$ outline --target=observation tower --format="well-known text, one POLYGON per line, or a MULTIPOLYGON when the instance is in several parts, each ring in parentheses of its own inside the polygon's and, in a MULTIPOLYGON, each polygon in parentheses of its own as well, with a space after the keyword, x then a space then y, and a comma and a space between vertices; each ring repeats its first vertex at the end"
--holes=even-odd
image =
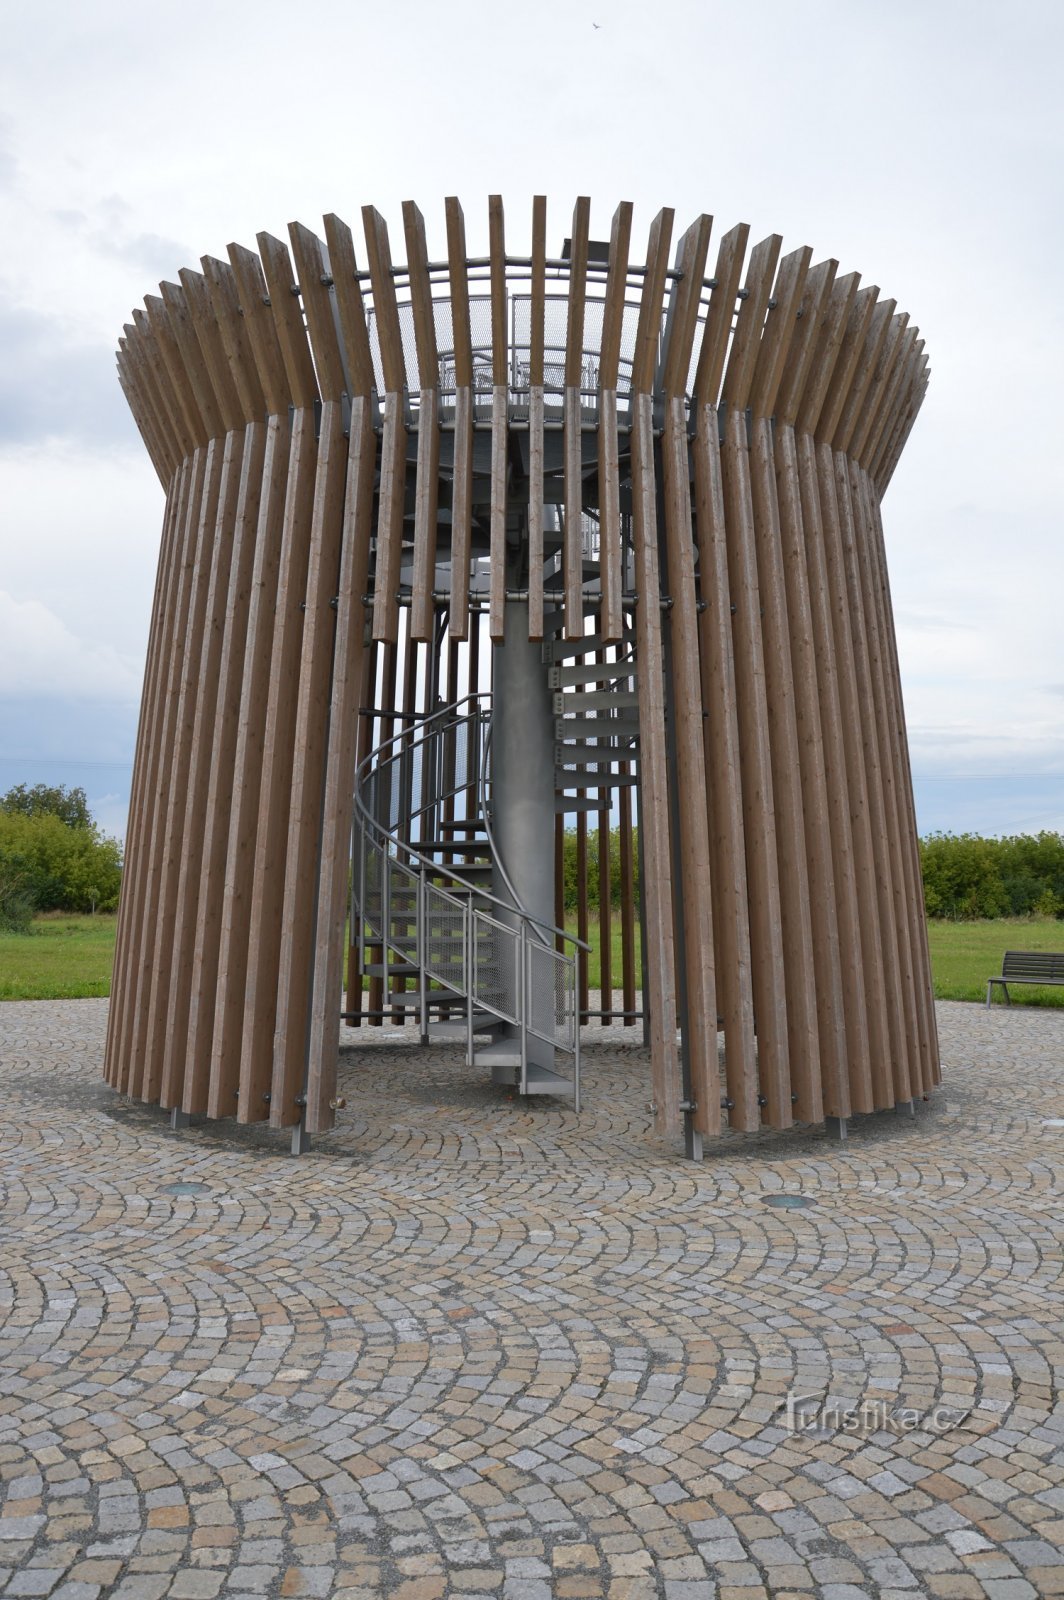
POLYGON ((655 1128, 697 1157, 706 1134, 827 1121, 840 1136, 852 1114, 911 1104, 940 1080, 910 773, 880 506, 928 383, 923 340, 891 298, 773 235, 750 248, 745 224, 724 232, 711 257, 711 218, 701 215, 678 237, 667 208, 636 243, 630 203, 617 206, 607 241, 590 238, 590 201, 550 228, 544 198, 532 202, 530 255, 509 252, 502 199, 489 198, 487 256, 470 256, 460 203, 446 200, 432 245, 421 211, 405 203, 399 251, 381 214, 363 207, 360 241, 338 216, 207 259, 145 299, 120 339, 118 376, 167 496, 134 774, 105 1071, 114 1088, 172 1110, 291 1128, 294 1150, 335 1122, 340 1029, 415 1021, 421 1041, 462 1040, 470 1067, 520 1091, 580 1099, 580 1026, 616 1020, 645 1029, 655 1128), (564 881, 565 826, 575 831, 575 881, 564 881), (587 962, 591 920, 601 935, 593 972, 587 962))

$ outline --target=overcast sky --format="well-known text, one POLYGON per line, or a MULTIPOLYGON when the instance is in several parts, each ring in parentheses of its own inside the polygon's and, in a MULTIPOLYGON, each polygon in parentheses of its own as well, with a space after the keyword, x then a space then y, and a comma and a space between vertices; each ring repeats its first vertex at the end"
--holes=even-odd
POLYGON ((649 5, 643 0, 453 0, 388 4, 222 0, 203 12, 117 0, 5 0, 0 113, 0 792, 20 781, 82 783, 103 826, 122 834, 163 499, 114 377, 114 345, 134 305, 182 267, 300 219, 320 232, 322 212, 336 210, 358 230, 361 204, 375 203, 401 240, 401 200, 415 197, 427 217, 431 252, 443 255, 443 196, 462 197, 473 250, 486 243, 486 195, 504 194, 510 248, 527 248, 532 193, 548 194, 549 249, 561 246, 578 192, 592 196, 592 236, 605 236, 617 201, 635 201, 637 241, 661 204, 675 207, 678 231, 703 210, 715 216, 717 236, 739 220, 857 270, 909 313, 927 340, 932 386, 884 505, 920 827, 1000 833, 1064 828, 1064 543, 1062 536, 1061 92, 1064 9, 1059 0, 765 0, 649 5))

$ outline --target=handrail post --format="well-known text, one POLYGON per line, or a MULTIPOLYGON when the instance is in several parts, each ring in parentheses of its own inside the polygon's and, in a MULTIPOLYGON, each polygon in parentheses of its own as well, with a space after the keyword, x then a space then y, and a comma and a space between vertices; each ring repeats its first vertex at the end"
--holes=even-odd
POLYGON ((426 884, 425 869, 422 865, 417 881, 416 912, 415 916, 416 938, 416 952, 419 970, 418 977, 420 1042, 423 1046, 428 1043, 428 1014, 426 960, 427 931, 426 926, 426 884))
POLYGON ((517 1011, 520 1034, 520 1091, 522 1095, 527 1093, 528 1059, 528 996, 530 987, 528 970, 529 952, 527 941, 527 924, 522 917, 519 926, 517 990, 517 1011))
POLYGON ((471 901, 467 896, 464 905, 465 984, 467 1007, 467 1049, 466 1064, 472 1067, 474 1060, 474 991, 475 983, 474 940, 475 936, 474 915, 471 901))
MULTIPOLYGON (((362 819, 356 817, 357 836, 359 841, 358 860, 358 958, 359 1010, 362 1005, 362 982, 366 960, 366 890, 365 883, 366 853, 369 842, 362 819)), ((352 985, 352 974, 348 973, 348 988, 350 993, 352 985)))
POLYGON ((582 953, 577 951, 573 961, 574 984, 573 989, 574 1001, 573 1014, 574 1066, 574 1112, 578 1114, 581 1108, 581 1084, 580 1080, 581 1062, 581 1047, 579 1014, 577 1009, 578 985, 577 965, 582 953))

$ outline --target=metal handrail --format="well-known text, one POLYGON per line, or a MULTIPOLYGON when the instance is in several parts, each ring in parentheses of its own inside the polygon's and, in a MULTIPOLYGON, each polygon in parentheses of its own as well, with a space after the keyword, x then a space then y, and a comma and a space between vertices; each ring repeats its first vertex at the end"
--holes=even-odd
MULTIPOLYGON (((411 717, 418 727, 404 729, 373 749, 356 770, 355 793, 355 810, 384 841, 397 844, 408 858, 436 874, 451 877, 459 884, 463 882, 460 868, 452 868, 432 858, 414 846, 395 837, 368 809, 362 801, 361 789, 374 761, 378 772, 386 762, 379 759, 383 751, 416 733, 424 734, 423 738, 411 742, 410 748, 427 741, 429 724, 437 719, 448 718, 456 725, 462 718, 457 715, 458 708, 468 705, 490 709, 491 694, 475 692, 435 711, 411 717)), ((512 904, 477 885, 477 897, 522 918, 556 938, 561 937, 587 953, 591 952, 591 946, 566 930, 536 917, 519 904, 512 904)), ((411 813, 411 821, 430 807, 423 806, 411 813)), ((403 752, 395 751, 386 761, 398 760, 403 752)), ((505 881, 510 884, 503 868, 505 881)))

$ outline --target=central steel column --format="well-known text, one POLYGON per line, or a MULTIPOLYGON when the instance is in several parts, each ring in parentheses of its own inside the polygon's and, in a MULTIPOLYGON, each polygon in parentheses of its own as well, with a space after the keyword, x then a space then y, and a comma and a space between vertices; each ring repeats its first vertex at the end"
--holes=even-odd
MULTIPOLYGON (((492 781, 492 827, 497 851, 521 907, 549 928, 554 919, 554 806, 555 798, 553 705, 540 643, 530 642, 527 601, 507 601, 505 609, 505 639, 493 646, 492 781)), ((553 1045, 529 1038, 529 1060, 548 1067, 553 1066, 553 1045)), ((534 1020, 540 1031, 552 1036, 554 1019, 552 991, 549 1008, 541 1002, 534 1020)), ((498 865, 493 879, 493 892, 505 902, 513 899, 498 865)))

